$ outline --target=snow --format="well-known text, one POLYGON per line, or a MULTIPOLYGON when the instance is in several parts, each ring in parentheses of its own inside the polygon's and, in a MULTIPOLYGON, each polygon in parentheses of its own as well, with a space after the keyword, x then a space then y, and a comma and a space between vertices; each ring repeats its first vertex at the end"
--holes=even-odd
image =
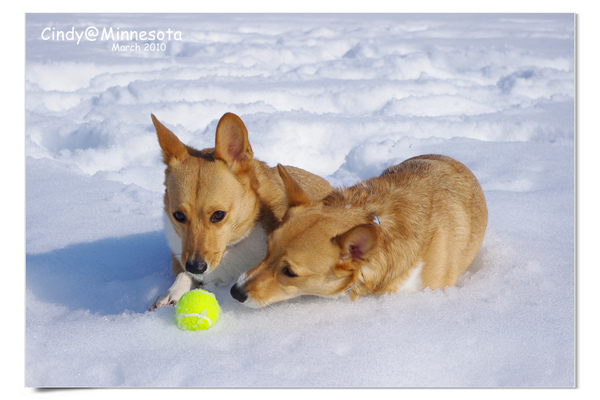
POLYGON ((30 387, 181 387, 571 387, 575 385, 575 118, 574 16, 570 14, 359 14, 101 15, 28 14, 26 18, 26 293, 25 384, 30 387), (149 114, 153 113, 189 145, 212 148, 217 120, 226 112, 238 113, 246 124, 255 156, 271 165, 282 162, 316 172, 335 185, 351 185, 411 156, 440 152, 464 162, 480 180, 488 202, 489 225, 480 254, 455 287, 348 300, 305 297, 257 310, 244 307, 229 296, 229 286, 211 287, 223 309, 219 322, 206 332, 182 332, 175 327, 173 307, 146 312, 153 300, 172 283, 169 252, 162 226, 163 165, 149 114), (44 27, 81 32, 90 26, 125 31, 181 31, 182 40, 165 40, 165 51, 113 52, 113 41, 57 41, 40 39, 44 27))

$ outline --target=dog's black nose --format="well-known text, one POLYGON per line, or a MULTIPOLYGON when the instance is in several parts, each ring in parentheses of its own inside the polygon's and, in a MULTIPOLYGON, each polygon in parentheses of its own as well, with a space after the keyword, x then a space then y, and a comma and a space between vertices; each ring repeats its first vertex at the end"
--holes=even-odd
POLYGON ((197 259, 190 259, 186 261, 185 267, 187 271, 193 274, 203 274, 207 269, 207 265, 204 261, 197 259))
POLYGON ((231 288, 230 292, 233 298, 237 300, 242 303, 246 301, 247 297, 246 293, 236 284, 231 288))

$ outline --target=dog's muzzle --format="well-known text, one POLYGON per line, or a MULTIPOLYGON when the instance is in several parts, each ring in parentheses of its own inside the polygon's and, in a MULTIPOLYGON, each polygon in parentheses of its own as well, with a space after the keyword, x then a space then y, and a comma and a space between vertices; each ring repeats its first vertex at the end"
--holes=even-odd
POLYGON ((201 260, 197 259, 190 259, 188 260, 187 260, 185 265, 186 271, 192 274, 202 274, 206 272, 207 268, 207 263, 201 260))
POLYGON ((247 295, 244 290, 245 289, 241 288, 237 283, 231 288, 230 292, 233 298, 237 300, 242 303, 244 303, 247 299, 247 295))

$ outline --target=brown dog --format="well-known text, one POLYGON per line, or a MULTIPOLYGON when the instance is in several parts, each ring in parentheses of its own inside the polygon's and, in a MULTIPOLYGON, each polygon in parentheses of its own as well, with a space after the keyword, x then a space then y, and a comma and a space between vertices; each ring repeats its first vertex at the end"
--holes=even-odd
POLYGON ((448 157, 439 155, 424 155, 407 160, 384 171, 381 175, 346 189, 336 190, 320 201, 314 201, 282 166, 277 166, 286 186, 290 208, 284 217, 281 225, 269 236, 267 257, 257 267, 241 275, 230 291, 233 297, 251 307, 259 307, 303 295, 331 296, 347 294, 352 299, 365 295, 443 287, 455 284, 457 279, 469 266, 477 254, 483 239, 487 223, 487 209, 484 195, 476 178, 464 165, 448 157))
MULTIPOLYGON (((216 133, 215 148, 200 151, 185 145, 152 115, 166 169, 164 203, 166 236, 172 251, 172 269, 176 277, 173 285, 154 302, 150 309, 176 303, 183 294, 203 282, 234 281, 240 274, 257 265, 264 258, 266 251, 266 237, 280 221, 288 207, 284 184, 276 170, 253 158, 246 128, 240 118, 228 112, 219 121, 216 133)), ((319 199, 331 192, 332 188, 324 179, 300 169, 288 166, 290 174, 304 189, 310 198, 319 199)))

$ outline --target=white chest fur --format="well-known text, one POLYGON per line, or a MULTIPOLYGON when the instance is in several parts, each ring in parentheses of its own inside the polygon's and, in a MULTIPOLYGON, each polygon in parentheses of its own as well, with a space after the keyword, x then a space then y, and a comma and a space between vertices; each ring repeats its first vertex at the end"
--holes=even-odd
POLYGON ((422 290, 422 283, 421 274, 424 263, 423 262, 419 262, 409 271, 408 276, 402 283, 398 289, 398 292, 414 292, 422 290))
MULTIPOLYGON (((256 266, 264 259, 267 249, 267 235, 263 228, 260 224, 256 224, 253 228, 246 233, 243 238, 238 241, 227 246, 220 263, 214 270, 209 273, 202 275, 202 280, 207 283, 219 284, 233 282, 243 273, 256 266)), ((181 240, 175 231, 168 217, 164 213, 164 227, 167 241, 173 253, 181 264, 181 251, 182 247, 181 240)))

